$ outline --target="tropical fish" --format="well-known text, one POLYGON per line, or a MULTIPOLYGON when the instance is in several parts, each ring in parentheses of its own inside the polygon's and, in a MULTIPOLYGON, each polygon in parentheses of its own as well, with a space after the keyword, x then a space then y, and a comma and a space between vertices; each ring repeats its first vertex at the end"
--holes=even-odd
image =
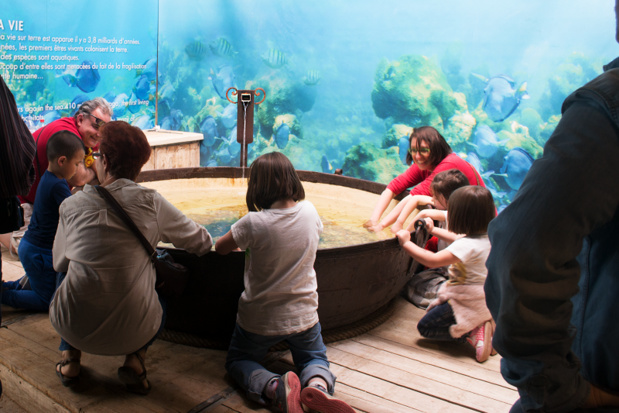
POLYGON ((143 130, 152 129, 154 126, 154 120, 148 115, 142 115, 133 121, 131 124, 143 130))
POLYGON ((71 110, 71 115, 74 115, 79 109, 82 104, 90 99, 87 95, 83 94, 80 94, 75 96, 71 103, 69 107, 74 109, 71 110))
POLYGON ((140 109, 140 105, 137 104, 138 99, 135 93, 136 92, 132 92, 127 103, 127 109, 133 114, 137 113, 140 109))
POLYGON ((145 75, 142 75, 136 82, 134 89, 133 89, 137 98, 141 100, 148 100, 150 95, 154 92, 155 87, 151 83, 145 75))
POLYGON ((221 122, 227 130, 235 126, 237 122, 237 112, 238 112, 236 104, 229 104, 224 110, 220 118, 221 122))
POLYGON ((321 159, 321 164, 322 172, 325 173, 332 173, 333 169, 333 167, 326 157, 326 155, 323 155, 321 159))
POLYGON ((233 57, 238 53, 233 50, 232 45, 228 41, 228 40, 223 37, 218 37, 216 40, 212 41, 209 45, 210 50, 216 55, 222 57, 233 57))
POLYGON ((398 143, 399 155, 400 159, 403 164, 407 164, 407 155, 408 151, 410 148, 410 142, 409 137, 405 136, 403 136, 399 138, 398 143))
POLYGON ((181 111, 177 109, 172 109, 170 115, 165 117, 161 123, 161 129, 170 130, 179 130, 182 125, 182 116, 183 116, 181 111))
POLYGON ((466 157, 466 161, 470 164, 481 174, 483 173, 484 169, 480 159, 479 158, 477 154, 473 152, 469 152, 466 157))
POLYGON ((276 129, 274 135, 274 139, 276 144, 279 149, 284 149, 289 141, 290 133, 290 127, 286 123, 282 122, 276 129))
POLYGON ((231 131, 228 137, 228 151, 232 157, 236 157, 240 153, 241 149, 241 145, 237 140, 237 127, 234 127, 231 131))
POLYGON ((316 70, 308 70, 308 71, 303 79, 303 83, 306 85, 311 86, 317 85, 320 81, 321 80, 320 73, 316 70))
POLYGON ((83 60, 80 66, 87 66, 90 68, 69 69, 56 75, 56 77, 62 77, 62 78, 68 86, 73 87, 77 86, 81 90, 86 93, 91 92, 95 90, 100 81, 100 77, 98 69, 92 69, 93 62, 88 60, 83 60))
POLYGON ((288 61, 287 57, 284 52, 277 49, 270 49, 261 56, 264 63, 270 67, 275 69, 280 68, 286 65, 288 61))
POLYGON ((229 151, 227 145, 216 152, 215 155, 217 160, 217 164, 220 165, 226 165, 231 161, 232 157, 229 151))
POLYGON ((153 57, 144 62, 144 69, 136 69, 136 76, 146 76, 149 81, 154 81, 157 76, 157 58, 153 57))
POLYGON ((499 147, 508 142, 508 139, 499 141, 495 132, 487 125, 479 125, 476 129, 473 135, 473 143, 466 141, 470 146, 474 147, 478 155, 484 158, 489 158, 495 155, 499 147))
POLYGON ((115 98, 110 104, 112 107, 114 116, 116 119, 124 116, 127 110, 128 102, 129 98, 126 93, 121 93, 115 97, 115 98))
POLYGON ((185 45, 185 52, 189 57, 193 59, 200 60, 204 58, 208 52, 208 47, 204 43, 199 40, 195 40, 185 45))
POLYGON ((509 117, 518 107, 522 99, 528 99, 529 95, 526 91, 527 82, 523 82, 518 89, 514 89, 515 83, 512 79, 504 75, 500 75, 486 80, 486 86, 484 90, 485 96, 482 107, 490 119, 496 122, 502 121, 509 117))
POLYGON ((475 152, 469 152, 466 157, 466 161, 474 167, 476 171, 480 174, 485 183, 487 183, 490 176, 494 175, 494 170, 485 171, 482 163, 478 156, 475 152))
POLYGON ((506 181, 511 189, 518 190, 534 161, 530 154, 521 148, 517 147, 509 151, 505 157, 503 166, 501 168, 499 176, 504 176, 506 181))
POLYGON ((158 96, 160 100, 166 100, 164 99, 170 100, 173 96, 175 92, 175 89, 173 85, 169 81, 165 81, 158 89, 158 96))
POLYGON ((218 68, 217 72, 214 72, 211 68, 209 79, 212 81, 213 87, 218 95, 223 99, 227 98, 226 97, 226 92, 230 87, 234 87, 235 76, 232 67, 228 65, 223 65, 218 68))
POLYGON ((200 125, 200 130, 203 135, 202 145, 209 147, 213 145, 218 135, 217 126, 216 120, 211 116, 207 116, 200 125))
POLYGON ((48 124, 62 117, 60 113, 56 110, 52 110, 50 111, 45 111, 41 113, 43 120, 43 124, 48 124))

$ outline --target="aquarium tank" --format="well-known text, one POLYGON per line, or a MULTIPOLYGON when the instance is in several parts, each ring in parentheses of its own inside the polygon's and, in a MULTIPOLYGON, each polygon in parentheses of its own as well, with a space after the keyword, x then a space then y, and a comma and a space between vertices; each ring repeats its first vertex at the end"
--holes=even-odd
POLYGON ((8 3, 0 20, 0 72, 13 92, 23 117, 32 131, 62 116, 71 116, 82 101, 101 95, 113 104, 115 119, 123 119, 143 129, 157 128, 202 133, 200 160, 201 166, 239 166, 241 146, 237 141, 237 106, 226 97, 227 90, 265 90, 264 102, 254 106, 253 142, 248 145, 248 162, 269 151, 282 151, 300 169, 331 173, 340 168, 344 175, 385 183, 406 170, 406 153, 410 131, 422 125, 434 126, 443 134, 454 151, 474 165, 493 194, 499 211, 509 203, 561 117, 561 103, 571 92, 602 72, 602 66, 616 57, 615 21, 612 2, 596 0, 524 0, 519 2, 392 0, 377 2, 371 0, 294 2, 282 0, 166 0, 77 4, 64 0, 8 3))

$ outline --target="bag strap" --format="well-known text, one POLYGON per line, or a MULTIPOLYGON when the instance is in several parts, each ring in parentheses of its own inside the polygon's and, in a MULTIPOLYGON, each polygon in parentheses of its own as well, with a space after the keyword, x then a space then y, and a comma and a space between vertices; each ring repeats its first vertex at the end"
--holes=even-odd
POLYGON ((146 250, 149 255, 150 259, 154 262, 157 254, 156 251, 138 228, 134 222, 118 202, 111 194, 108 190, 96 184, 95 188, 103 198, 105 198, 125 223, 133 232, 140 241, 146 250))

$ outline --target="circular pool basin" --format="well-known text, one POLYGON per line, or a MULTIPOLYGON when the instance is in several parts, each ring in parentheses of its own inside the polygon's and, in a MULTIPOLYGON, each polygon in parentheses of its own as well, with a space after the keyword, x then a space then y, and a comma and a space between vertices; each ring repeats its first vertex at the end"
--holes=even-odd
MULTIPOLYGON (((325 334, 354 325, 384 309, 396 296, 408 280, 412 259, 400 248, 396 239, 387 233, 378 236, 370 235, 370 242, 332 247, 319 247, 315 264, 319 297, 319 318, 325 334)), ((168 301, 166 329, 191 335, 225 345, 231 334, 235 322, 238 299, 243 290, 244 252, 235 252, 222 256, 214 252, 199 258, 183 250, 171 248, 170 252, 176 260, 188 266, 192 275, 184 296, 168 301)), ((360 226, 370 213, 385 185, 349 177, 306 171, 297 171, 306 188, 306 199, 315 204, 324 222, 326 215, 337 214, 336 221, 349 220, 353 231, 367 232, 360 226)), ((191 218, 194 211, 184 211, 184 198, 191 198, 212 181, 217 183, 219 194, 236 193, 244 198, 246 169, 228 167, 145 170, 137 179, 142 185, 155 188, 191 218)), ((210 195, 211 200, 218 197, 210 195)))

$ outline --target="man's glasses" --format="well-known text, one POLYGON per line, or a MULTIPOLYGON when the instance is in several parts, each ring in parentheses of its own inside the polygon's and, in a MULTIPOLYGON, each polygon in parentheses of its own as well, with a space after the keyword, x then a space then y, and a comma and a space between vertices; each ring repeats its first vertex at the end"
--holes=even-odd
POLYGON ((409 154, 413 155, 418 153, 418 152, 424 155, 426 155, 430 153, 430 148, 422 147, 418 149, 416 148, 411 148, 408 150, 409 154))
POLYGON ((94 119, 93 126, 94 129, 99 130, 102 126, 106 124, 107 123, 103 120, 89 113, 84 113, 89 116, 90 116, 94 119))

